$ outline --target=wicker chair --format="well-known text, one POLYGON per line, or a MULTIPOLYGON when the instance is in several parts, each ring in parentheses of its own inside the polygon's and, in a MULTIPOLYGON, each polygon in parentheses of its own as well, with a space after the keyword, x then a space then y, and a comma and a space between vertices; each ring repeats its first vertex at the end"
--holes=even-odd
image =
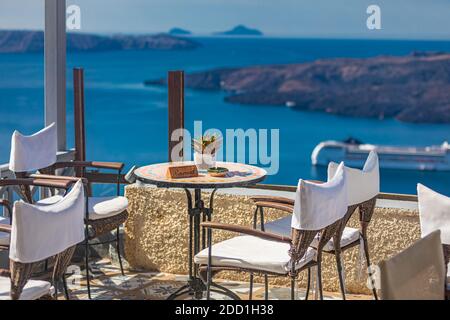
POLYGON ((198 265, 205 282, 207 290, 207 300, 215 287, 232 298, 239 299, 235 294, 212 282, 213 274, 225 270, 243 271, 265 275, 288 276, 291 280, 291 299, 295 299, 295 281, 299 273, 314 266, 318 266, 318 281, 320 298, 323 299, 321 280, 321 251, 324 245, 334 236, 341 225, 348 207, 346 181, 343 163, 336 173, 335 177, 325 184, 317 184, 300 180, 296 195, 296 201, 292 213, 292 232, 290 237, 282 236, 246 227, 210 222, 204 222, 201 226, 207 229, 208 247, 196 255, 194 261, 198 265), (212 245, 212 229, 236 232, 243 235, 212 245), (317 250, 310 246, 317 234, 321 234, 317 250))
MULTIPOLYGON (((342 252, 359 245, 362 241, 364 248, 364 254, 368 268, 369 273, 369 277, 372 277, 371 263, 369 253, 367 237, 367 230, 374 211, 377 196, 379 192, 379 167, 377 153, 371 152, 367 160, 363 170, 359 170, 351 168, 345 167, 347 174, 348 197, 349 207, 344 219, 344 223, 339 226, 337 233, 323 248, 323 252, 335 255, 339 277, 341 293, 345 301, 345 287, 343 271, 343 265, 341 259, 342 252), (359 208, 360 220, 360 230, 345 226, 358 207, 359 208), (341 245, 335 250, 336 240, 341 245)), ((287 236, 290 232, 290 216, 286 217, 267 223, 264 222, 264 208, 280 209, 286 211, 293 210, 294 200, 282 197, 262 196, 251 197, 257 207, 254 213, 254 227, 257 227, 258 215, 260 219, 260 229, 280 235, 287 236)), ((333 177, 338 165, 334 163, 330 163, 328 170, 328 176, 333 177)), ((312 247, 318 247, 319 238, 317 236, 312 243, 312 247)), ((375 299, 377 299, 377 293, 372 279, 372 291, 375 299)), ((267 289, 267 279, 265 279, 266 287, 267 289)))
POLYGON ((440 231, 436 230, 418 241, 402 252, 386 261, 380 262, 380 295, 383 300, 445 300, 445 290, 446 272, 445 270, 440 231))
POLYGON ((422 237, 423 237, 436 230, 440 230, 444 255, 444 259, 447 277, 446 288, 447 298, 450 299, 450 272, 449 268, 450 256, 450 198, 436 192, 418 183, 417 189, 418 191, 419 211, 422 237))
MULTIPOLYGON (((120 196, 120 178, 124 163, 112 162, 72 161, 56 162, 56 153, 57 149, 56 138, 56 127, 54 123, 31 136, 24 136, 16 131, 12 137, 12 145, 10 163, 10 170, 16 173, 16 177, 29 177, 45 179, 56 179, 55 175, 63 175, 60 179, 77 179, 82 178, 85 183, 86 201, 87 202, 85 220, 86 229, 85 250, 85 265, 87 281, 88 296, 91 298, 89 266, 89 250, 92 240, 112 231, 116 231, 116 238, 110 242, 115 242, 122 276, 124 272, 120 250, 119 228, 126 220, 128 216, 127 208, 129 203, 125 197, 120 196), (117 183, 116 196, 108 197, 93 197, 91 183, 97 182, 92 179, 87 181, 88 169, 104 169, 117 171, 116 178, 117 183), (63 174, 75 172, 77 177, 71 177, 63 174), (27 156, 33 153, 33 157, 27 156)), ((61 196, 52 191, 53 195, 45 200, 48 204, 59 201, 61 196)), ((31 197, 27 190, 24 190, 27 198, 31 197)))
MULTIPOLYGON (((58 283, 63 277, 73 255, 76 245, 84 240, 84 224, 83 220, 85 207, 83 184, 81 181, 76 183, 70 192, 58 202, 54 204, 37 203, 33 205, 18 200, 14 205, 12 225, 0 225, 0 231, 11 234, 10 255, 10 270, 0 270, 0 300, 14 300, 57 299, 57 291, 58 283), (53 256, 56 257, 52 276, 53 288, 50 282, 39 280, 30 280, 33 269, 37 264, 53 256), (47 228, 49 221, 51 226, 47 228)), ((41 184, 38 180, 37 186, 49 188, 48 181, 41 184)), ((20 184, 28 186, 32 185, 22 180, 20 184)), ((9 180, 3 186, 12 184, 9 180)))

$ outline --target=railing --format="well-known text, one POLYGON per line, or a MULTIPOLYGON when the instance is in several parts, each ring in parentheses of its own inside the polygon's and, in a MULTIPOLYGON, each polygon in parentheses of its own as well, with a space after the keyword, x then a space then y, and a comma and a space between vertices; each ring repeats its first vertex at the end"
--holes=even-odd
MULTIPOLYGON (((415 195, 404 194, 386 193, 380 193, 378 197, 380 199, 387 200, 406 201, 417 202, 419 198, 415 195)), ((259 185, 251 186, 250 186, 246 188, 253 189, 258 189, 278 191, 291 192, 295 192, 297 187, 295 186, 278 185, 264 184, 257 184, 259 185)))
MULTIPOLYGON (((89 179, 97 182, 95 183, 112 184, 117 183, 117 175, 113 174, 103 173, 89 173, 85 176, 89 179)), ((392 193, 380 193, 378 198, 384 200, 407 201, 414 202, 418 202, 418 198, 417 195, 402 194, 392 193)), ((275 191, 294 192, 296 191, 296 186, 281 185, 265 184, 257 184, 257 185, 245 187, 251 189, 271 190, 275 191)), ((123 175, 121 177, 121 184, 128 184, 123 175)))
MULTIPOLYGON (((99 184, 117 184, 117 174, 107 173, 89 172, 91 173, 86 173, 86 178, 99 184)), ((389 193, 379 193, 379 199, 386 200, 402 201, 417 202, 418 200, 417 195, 389 193)), ((257 184, 257 185, 245 187, 249 189, 254 189, 269 190, 287 192, 296 192, 296 186, 266 184, 257 184)), ((57 157, 58 161, 68 161, 74 159, 74 149, 69 151, 59 152, 57 157)), ((3 178, 12 178, 13 174, 9 170, 8 164, 0 165, 0 176, 3 178)), ((0 188, 0 198, 12 200, 12 190, 9 188, 0 188)), ((120 178, 120 184, 130 184, 125 180, 125 176, 123 173, 120 178)))

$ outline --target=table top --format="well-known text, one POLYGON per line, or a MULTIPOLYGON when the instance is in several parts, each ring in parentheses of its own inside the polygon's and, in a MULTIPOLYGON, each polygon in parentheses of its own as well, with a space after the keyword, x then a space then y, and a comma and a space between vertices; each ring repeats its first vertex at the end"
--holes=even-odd
POLYGON ((144 183, 151 184, 161 187, 192 188, 202 189, 211 188, 223 188, 240 187, 255 184, 264 180, 267 174, 266 170, 253 166, 244 164, 227 162, 217 162, 215 166, 227 168, 229 171, 225 177, 213 177, 209 176, 206 170, 199 170, 199 177, 173 179, 166 177, 167 168, 170 166, 179 165, 191 165, 195 163, 191 162, 173 162, 171 163, 163 163, 155 164, 138 168, 134 173, 139 181, 144 183))

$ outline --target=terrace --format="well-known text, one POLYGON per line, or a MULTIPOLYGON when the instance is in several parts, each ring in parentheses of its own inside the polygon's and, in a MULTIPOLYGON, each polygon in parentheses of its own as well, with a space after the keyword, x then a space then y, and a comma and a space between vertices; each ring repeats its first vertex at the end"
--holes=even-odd
MULTIPOLYGON (((254 209, 264 207, 266 224, 291 215, 294 210, 293 204, 285 200, 296 200, 297 186, 263 184, 265 173, 255 172, 253 180, 219 181, 213 179, 199 182, 194 180, 165 181, 164 174, 148 179, 133 168, 126 174, 122 171, 123 167, 115 164, 90 163, 96 170, 87 171, 75 166, 74 173, 78 178, 82 177, 92 184, 119 185, 118 190, 128 200, 126 221, 92 239, 92 245, 87 254, 84 244, 78 244, 66 273, 66 287, 59 282, 59 298, 65 299, 64 290, 68 290, 71 299, 89 299, 86 277, 85 256, 90 256, 90 295, 92 299, 105 300, 120 300, 139 299, 152 300, 167 299, 192 278, 187 275, 193 272, 188 263, 199 250, 207 247, 209 235, 204 225, 194 225, 194 236, 188 213, 195 219, 203 218, 202 222, 207 222, 208 216, 213 221, 251 228, 261 227, 261 221, 254 221, 258 213, 254 209), (211 217, 212 202, 205 205, 202 200, 214 197, 214 212, 211 217), (193 192, 188 197, 188 206, 186 200, 186 191, 193 192), (99 169, 106 169, 112 172, 101 173, 99 169), (285 199, 282 205, 274 199, 285 199), (222 189, 220 183, 229 185, 222 189), (196 199, 192 205, 192 194, 196 199), (121 264, 125 270, 121 275, 121 264), (114 242, 117 238, 118 247, 114 242)), ((372 290, 367 286, 368 276, 364 253, 368 249, 374 266, 405 250, 421 238, 421 228, 417 195, 377 193, 367 232, 368 248, 361 249, 359 240, 342 254, 345 283, 346 299, 361 300, 373 299, 372 290)), ((45 120, 41 127, 56 125, 57 163, 80 162, 91 160, 86 158, 86 126, 84 116, 84 75, 82 69, 75 69, 73 75, 74 91, 75 149, 67 149, 66 69, 66 49, 65 0, 45 0, 45 120)), ((227 270, 214 276, 215 282, 228 290, 211 293, 213 299, 229 299, 229 292, 242 299, 248 299, 251 290, 253 299, 291 299, 291 278, 271 275, 265 288, 265 275, 241 272, 236 273, 227 270)), ((167 144, 168 162, 184 160, 182 151, 175 159, 172 153, 179 141, 170 139, 174 131, 185 128, 184 117, 184 73, 180 71, 171 71, 168 77, 168 134, 167 144)), ((324 299, 342 299, 340 281, 334 255, 324 255, 321 268, 324 299)), ((295 286, 295 299, 304 299, 309 281, 304 272, 299 274, 295 286)), ((365 207, 361 204, 345 225, 359 230, 363 224, 359 213, 364 214, 365 207)), ((5 185, 1 190, 0 196, 12 204, 17 199, 17 189, 5 185)), ((226 229, 214 233, 212 242, 216 244, 233 238, 236 234, 226 229)), ((43 271, 33 275, 41 279, 51 279, 50 271, 55 262, 52 258, 41 265, 43 271)), ((7 179, 19 178, 8 163, 0 167, 1 177, 7 179)), ((35 198, 44 199, 50 196, 46 188, 34 188, 35 198)), ((319 292, 314 275, 310 297, 319 298, 319 292)), ((2 250, 1 261, 4 268, 8 267, 8 250, 2 250)), ((186 298, 206 298, 206 293, 200 297, 190 291, 186 298)), ((5 207, 4 216, 9 218, 11 213, 5 207)), ((246 172, 244 167, 235 172, 246 172)), ((312 273, 317 271, 315 264, 312 273)))

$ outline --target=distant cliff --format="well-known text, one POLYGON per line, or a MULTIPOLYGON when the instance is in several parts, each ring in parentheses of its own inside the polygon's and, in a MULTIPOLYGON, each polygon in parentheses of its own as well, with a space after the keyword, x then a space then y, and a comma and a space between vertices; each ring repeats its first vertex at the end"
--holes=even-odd
POLYGON ((184 29, 175 27, 175 28, 170 29, 168 33, 171 35, 190 35, 192 34, 191 31, 184 29))
MULTIPOLYGON (((319 60, 310 63, 258 66, 230 69, 219 69, 191 74, 186 77, 186 86, 194 89, 209 90, 223 90, 230 94, 224 99, 231 103, 244 104, 289 106, 300 110, 321 111, 333 114, 359 117, 394 118, 405 122, 424 123, 450 123, 450 53, 414 53, 407 56, 399 57, 383 56, 364 59, 337 59, 319 60)), ((149 84, 165 84, 165 79, 145 82, 149 84)))
MULTIPOLYGON (((78 33, 69 33, 67 36, 67 51, 100 51, 123 50, 178 50, 195 49, 200 45, 196 42, 188 39, 166 34, 148 35, 121 35, 107 36, 78 33)), ((0 31, 0 53, 25 53, 42 52, 44 49, 44 33, 41 31, 14 31, 8 30, 6 31, 0 31)))
POLYGON ((228 31, 214 33, 216 34, 215 35, 237 36, 262 36, 263 34, 262 32, 256 29, 249 28, 243 25, 239 25, 228 31))

